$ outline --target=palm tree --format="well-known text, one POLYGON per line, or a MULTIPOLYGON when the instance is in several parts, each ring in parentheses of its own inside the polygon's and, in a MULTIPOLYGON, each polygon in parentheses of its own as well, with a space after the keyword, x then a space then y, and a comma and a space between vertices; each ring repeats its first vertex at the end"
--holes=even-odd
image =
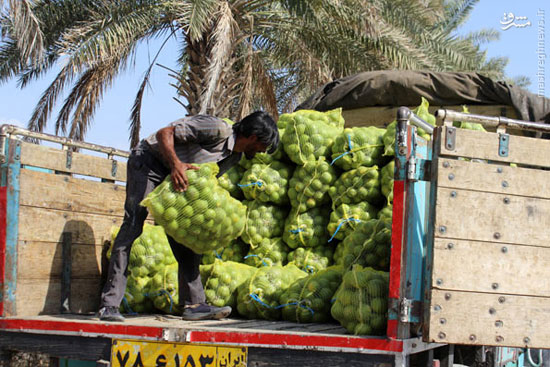
MULTIPOLYGON (((443 22, 450 9, 437 0, 427 3, 421 0, 282 0, 278 1, 256 0, 102 0, 9 0, 0 21, 2 40, 0 47, 0 82, 17 75, 22 86, 39 77, 62 58, 64 65, 40 99, 29 122, 29 129, 43 131, 62 90, 71 88, 56 119, 56 133, 63 133, 74 139, 83 139, 92 122, 95 110, 104 92, 116 79, 117 75, 129 67, 140 43, 158 36, 165 41, 174 37, 181 46, 177 70, 173 70, 178 93, 184 100, 183 104, 189 114, 204 113, 239 119, 254 108, 264 108, 275 116, 280 112, 287 112, 319 86, 333 79, 361 71, 381 69, 480 70, 502 72, 502 65, 484 61, 484 55, 471 39, 461 39, 452 35, 453 23, 443 22), (28 18, 14 17, 15 5, 19 1, 24 3, 28 18), (20 31, 25 21, 35 25, 26 34, 20 31)), ((131 146, 136 145, 139 139, 141 102, 152 68, 157 64, 154 57, 137 92, 131 115, 131 146)))

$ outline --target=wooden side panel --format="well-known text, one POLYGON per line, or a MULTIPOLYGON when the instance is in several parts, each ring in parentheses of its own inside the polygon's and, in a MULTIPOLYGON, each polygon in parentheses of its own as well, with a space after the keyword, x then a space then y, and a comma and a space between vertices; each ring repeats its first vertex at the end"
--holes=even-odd
POLYGON ((549 348, 550 330, 547 326, 550 309, 550 298, 543 297, 518 296, 439 290, 432 290, 430 329, 428 338, 430 342, 454 343, 459 344, 504 346, 538 348, 549 348))
POLYGON ((126 164, 124 160, 117 160, 116 167, 116 174, 113 176, 113 160, 81 153, 73 152, 71 159, 71 167, 67 169, 67 152, 59 149, 23 142, 21 142, 21 164, 45 168, 58 171, 78 174, 118 181, 126 181, 126 164))
MULTIPOLYGON (((17 308, 17 316, 30 316, 42 314, 59 314, 61 305, 61 283, 60 279, 47 279, 23 279, 18 281, 16 306, 17 308)), ((72 312, 81 313, 95 312, 98 308, 101 289, 100 278, 95 276, 94 278, 74 279, 71 282, 71 302, 70 307, 72 312)))
POLYGON ((507 165, 497 165, 451 159, 440 159, 438 162, 438 186, 441 187, 474 190, 513 195, 527 196, 537 198, 550 199, 550 171, 526 168, 514 167, 507 165))
POLYGON ((550 142, 547 140, 531 138, 520 136, 509 136, 508 147, 508 156, 504 157, 499 156, 500 135, 496 133, 475 131, 463 129, 454 129, 455 141, 454 149, 447 149, 446 138, 446 126, 441 131, 442 134, 440 142, 440 156, 446 156, 472 158, 499 162, 514 163, 533 166, 546 167, 550 167, 550 142))
POLYGON ((110 240, 111 228, 122 224, 122 217, 109 216, 93 214, 64 211, 22 206, 20 209, 20 226, 19 241, 42 242, 62 242, 62 232, 70 232, 72 235, 72 244, 88 244, 101 245, 106 241, 110 240))
POLYGON ((550 167, 550 141, 517 136, 509 136, 507 157, 499 157, 499 134, 458 129, 454 129, 455 149, 447 150, 446 128, 442 128, 438 146, 440 156, 437 161, 437 185, 435 211, 433 259, 427 337, 429 341, 461 344, 540 348, 550 348, 550 332, 546 326, 550 309, 550 212, 550 171, 532 167, 550 167), (463 161, 455 158, 481 159, 487 162, 463 161), (510 167, 509 163, 517 163, 521 167, 510 167))
POLYGON ((536 296, 550 297, 550 248, 482 242, 478 242, 449 239, 436 239, 434 247, 434 254, 433 283, 434 287, 448 290, 536 296))
MULTIPOLYGON (((60 279, 62 274, 62 243, 40 242, 23 241, 19 243, 18 270, 18 279, 29 279, 42 280, 53 278, 60 279)), ((74 244, 71 248, 72 279, 85 278, 93 278, 101 276, 101 260, 104 247, 100 245, 78 244, 74 244)))
MULTIPOLYGON (((372 126, 385 127, 390 123, 396 119, 396 114, 398 107, 367 107, 342 111, 346 123, 346 127, 363 126, 372 126)), ((467 107, 470 113, 475 114, 479 114, 489 116, 505 116, 516 120, 518 117, 513 107, 502 105, 472 105, 467 107)), ((436 110, 443 108, 460 112, 464 111, 462 105, 458 106, 429 106, 430 113, 434 114, 436 110)), ((412 111, 417 106, 408 106, 412 111)))
POLYGON ((437 195, 435 229, 435 238, 446 238, 518 244, 546 247, 550 247, 550 200, 536 198, 445 188, 438 187, 437 195))
POLYGON ((125 187, 118 185, 69 177, 67 176, 22 169, 20 177, 20 186, 21 190, 20 201, 20 205, 65 210, 90 213, 123 216, 124 212, 125 187))

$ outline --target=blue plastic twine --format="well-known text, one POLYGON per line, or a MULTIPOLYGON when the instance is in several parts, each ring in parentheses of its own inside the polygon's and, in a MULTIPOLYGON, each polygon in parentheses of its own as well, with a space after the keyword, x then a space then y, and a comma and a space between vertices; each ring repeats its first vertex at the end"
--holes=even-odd
POLYGON ((333 165, 335 162, 337 160, 348 154, 350 154, 352 149, 352 144, 351 139, 349 133, 347 136, 348 139, 349 151, 347 151, 340 155, 334 159, 333 160, 330 164, 331 165, 333 165))
POLYGON ((260 187, 264 184, 260 181, 258 181, 248 184, 243 185, 241 184, 236 184, 240 187, 247 187, 257 185, 259 187, 260 187))
POLYGON ((259 303, 263 306, 267 308, 275 309, 279 309, 287 306, 296 305, 300 307, 304 308, 310 311, 312 315, 314 314, 314 310, 302 304, 302 302, 294 302, 281 305, 277 306, 271 306, 265 303, 261 300, 257 294, 253 293, 252 293, 248 295, 255 301, 259 303))
POLYGON ((305 271, 311 273, 311 274, 315 272, 315 268, 310 265, 308 265, 305 267, 305 271))
POLYGON ((218 253, 216 249, 215 252, 215 257, 221 260, 223 260, 222 257, 223 253, 225 250, 225 248, 224 248, 221 253, 221 254, 218 253))
POLYGON ((158 292, 153 294, 146 293, 145 296, 149 297, 153 297, 161 295, 165 293, 166 294, 167 294, 170 301, 169 313, 170 312, 172 312, 172 308, 174 303, 172 298, 169 292, 164 289, 162 289, 158 292))
POLYGON ((335 231, 331 237, 328 241, 329 242, 331 242, 340 229, 344 223, 352 221, 358 223, 362 222, 361 221, 360 219, 353 218, 349 218, 340 222, 335 231))
POLYGON ((299 232, 304 232, 305 230, 301 228, 293 230, 290 230, 288 231, 294 234, 301 233, 299 232))
POLYGON ((131 315, 138 315, 138 313, 133 311, 128 302, 125 296, 124 296, 122 300, 124 304, 124 307, 128 310, 128 314, 131 315))
POLYGON ((260 260, 261 260, 263 265, 266 266, 270 266, 262 259, 264 258, 261 258, 257 255, 254 254, 248 255, 243 258, 246 259, 250 257, 256 257, 260 258, 260 260))

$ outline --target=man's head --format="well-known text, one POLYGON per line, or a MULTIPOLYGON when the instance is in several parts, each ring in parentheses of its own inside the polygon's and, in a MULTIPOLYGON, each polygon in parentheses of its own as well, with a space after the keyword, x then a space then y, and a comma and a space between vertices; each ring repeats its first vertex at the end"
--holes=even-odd
POLYGON ((247 159, 252 159, 256 153, 265 152, 272 153, 277 149, 279 142, 279 132, 276 124, 269 114, 262 111, 256 111, 246 117, 237 123, 233 125, 233 129, 236 134, 235 151, 240 152, 244 152, 247 159))

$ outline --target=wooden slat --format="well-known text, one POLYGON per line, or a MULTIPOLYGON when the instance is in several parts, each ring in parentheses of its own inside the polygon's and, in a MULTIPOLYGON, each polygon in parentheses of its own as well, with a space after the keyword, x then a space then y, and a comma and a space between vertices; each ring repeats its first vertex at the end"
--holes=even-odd
MULTIPOLYGON (((61 296, 61 289, 60 280, 56 279, 46 279, 36 280, 24 280, 18 281, 16 295, 16 308, 17 316, 29 316, 43 314, 55 314, 60 312, 61 296)), ((93 312, 97 311, 99 303, 101 289, 100 278, 91 278, 89 279, 74 279, 71 283, 71 303, 70 307, 72 312, 82 313, 93 312)))
MULTIPOLYGON (((363 126, 373 126, 384 127, 396 119, 396 114, 398 107, 393 107, 383 106, 381 107, 367 107, 343 111, 343 116, 346 122, 346 127, 363 126)), ((468 105, 469 112, 473 114, 479 114, 489 116, 505 116, 510 118, 517 119, 518 117, 513 107, 502 105, 468 105)), ((440 108, 462 112, 463 106, 430 106, 429 111, 433 114, 440 108)), ((413 111, 417 106, 408 106, 413 111)))
POLYGON ((463 129, 455 129, 455 135, 456 137, 454 149, 448 150, 446 146, 446 127, 441 128, 440 151, 440 155, 444 156, 473 158, 498 162, 515 163, 524 165, 544 167, 550 167, 550 141, 542 139, 531 138, 520 136, 509 136, 508 157, 503 157, 499 156, 499 134, 495 133, 475 131, 463 129))
POLYGON ((538 348, 550 348, 550 328, 546 327, 548 323, 548 313, 550 309, 550 298, 544 297, 538 297, 518 296, 437 290, 433 290, 431 304, 431 316, 429 322, 429 334, 426 338, 431 342, 440 342, 456 344, 485 345, 538 348))
POLYGON ((82 212, 123 216, 124 212, 125 187, 119 185, 69 177, 67 176, 22 169, 20 177, 20 205, 34 206, 38 207, 55 209, 68 210, 75 212, 82 212))
POLYGON ((535 197, 549 199, 550 197, 550 171, 536 169, 513 167, 507 165, 491 164, 451 159, 438 159, 438 187, 465 189, 497 193, 535 197))
MULTIPOLYGON (((18 281, 29 279, 41 279, 43 280, 53 278, 60 279, 62 272, 62 243, 42 242, 34 242, 27 241, 19 243, 18 250, 18 281)), ((99 278, 101 275, 101 258, 103 246, 76 244, 71 247, 72 279, 85 278, 99 278)))
POLYGON ((432 285, 439 289, 494 293, 503 293, 519 295, 541 296, 550 297, 550 248, 492 243, 437 239, 434 244, 433 277, 432 285))
POLYGON ((436 207, 435 234, 436 238, 450 238, 477 241, 484 241, 550 247, 550 200, 518 196, 444 188, 438 188, 436 207))
POLYGON ((72 233, 72 244, 86 244, 103 245, 105 241, 110 241, 111 231, 113 226, 119 227, 122 223, 122 217, 82 213, 78 213, 69 211, 51 210, 33 207, 21 206, 19 216, 19 241, 35 241, 50 242, 54 241, 63 242, 61 237, 63 232, 68 232, 72 233))
POLYGON ((59 149, 23 142, 21 142, 21 164, 49 169, 101 178, 119 181, 126 181, 126 162, 117 156, 117 163, 116 176, 112 176, 113 161, 107 158, 98 157, 86 154, 74 152, 72 153, 71 168, 67 168, 67 152, 59 149))

